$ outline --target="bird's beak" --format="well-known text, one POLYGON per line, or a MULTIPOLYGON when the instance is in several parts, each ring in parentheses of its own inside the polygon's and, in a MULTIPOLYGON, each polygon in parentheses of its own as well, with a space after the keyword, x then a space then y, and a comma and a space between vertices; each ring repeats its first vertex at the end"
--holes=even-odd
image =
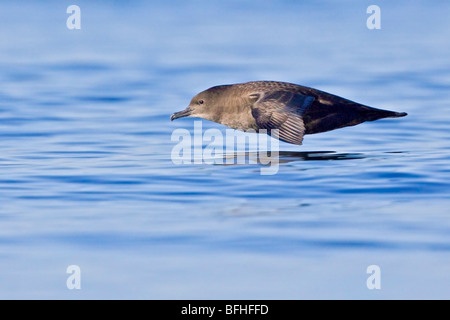
POLYGON ((171 121, 172 121, 179 118, 186 117, 190 115, 191 115, 192 111, 193 110, 189 107, 188 106, 185 110, 178 112, 175 113, 171 115, 171 121))

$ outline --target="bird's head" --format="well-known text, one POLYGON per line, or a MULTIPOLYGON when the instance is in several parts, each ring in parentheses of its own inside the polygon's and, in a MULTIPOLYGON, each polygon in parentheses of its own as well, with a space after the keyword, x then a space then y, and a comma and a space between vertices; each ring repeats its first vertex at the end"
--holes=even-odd
POLYGON ((195 117, 213 121, 217 121, 217 117, 221 114, 221 110, 223 105, 223 101, 222 100, 223 94, 229 86, 224 84, 223 86, 219 86, 213 87, 199 93, 192 98, 190 104, 185 110, 177 112, 171 115, 171 119, 172 121, 179 118, 186 117, 195 117))

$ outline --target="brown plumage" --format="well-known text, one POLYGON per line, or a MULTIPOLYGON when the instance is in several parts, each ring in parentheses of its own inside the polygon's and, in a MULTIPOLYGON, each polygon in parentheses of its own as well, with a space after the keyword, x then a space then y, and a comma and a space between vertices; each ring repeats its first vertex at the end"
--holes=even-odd
POLYGON ((185 110, 172 114, 171 120, 183 117, 199 117, 222 124, 234 129, 243 130, 253 129, 257 131, 265 128, 269 134, 273 135, 283 141, 301 146, 304 135, 324 132, 348 126, 353 126, 368 121, 391 117, 402 117, 408 114, 373 108, 315 89, 290 83, 270 81, 255 81, 251 82, 229 85, 223 85, 210 88, 196 95, 185 110), (278 129, 278 136, 275 135, 273 129, 278 129))

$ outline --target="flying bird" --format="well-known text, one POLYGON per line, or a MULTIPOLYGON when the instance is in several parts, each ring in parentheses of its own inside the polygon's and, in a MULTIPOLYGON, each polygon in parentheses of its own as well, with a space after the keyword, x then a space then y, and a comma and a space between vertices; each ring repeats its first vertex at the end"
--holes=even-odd
POLYGON ((372 121, 384 118, 394 118, 406 116, 405 112, 397 112, 373 108, 352 101, 320 90, 285 82, 267 81, 254 81, 244 83, 215 86, 199 93, 193 97, 189 105, 185 110, 172 114, 171 120, 186 117, 196 117, 216 122, 237 130, 245 131, 251 129, 257 132, 263 131, 282 141, 301 146, 304 135, 324 132, 344 127, 356 125, 366 121, 372 121))

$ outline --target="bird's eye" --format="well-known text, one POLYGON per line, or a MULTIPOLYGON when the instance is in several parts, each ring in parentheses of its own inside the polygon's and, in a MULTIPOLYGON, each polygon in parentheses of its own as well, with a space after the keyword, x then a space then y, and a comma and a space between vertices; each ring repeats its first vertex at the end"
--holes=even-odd
POLYGON ((204 100, 200 100, 199 99, 198 104, 203 104, 204 102, 204 100))

